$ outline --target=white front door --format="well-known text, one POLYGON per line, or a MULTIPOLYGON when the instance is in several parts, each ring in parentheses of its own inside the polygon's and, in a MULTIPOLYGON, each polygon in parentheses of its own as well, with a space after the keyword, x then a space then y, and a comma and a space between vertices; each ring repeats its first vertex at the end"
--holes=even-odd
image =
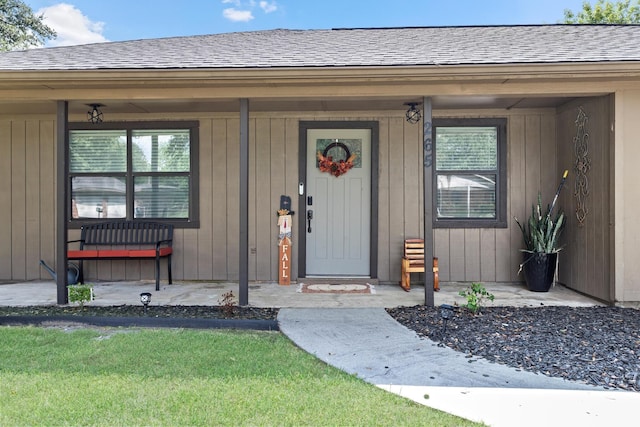
POLYGON ((306 201, 306 276, 362 276, 366 277, 370 275, 371 173, 371 129, 307 129, 307 154, 306 201), (352 167, 346 169, 340 161, 347 162, 351 156, 352 167), (325 161, 320 165, 318 152, 325 161))

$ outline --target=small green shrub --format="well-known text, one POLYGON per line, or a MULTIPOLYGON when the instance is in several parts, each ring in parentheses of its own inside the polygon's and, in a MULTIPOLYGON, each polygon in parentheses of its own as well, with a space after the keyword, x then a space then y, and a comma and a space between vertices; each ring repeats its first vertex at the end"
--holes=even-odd
POLYGON ((70 303, 78 303, 82 309, 85 303, 94 300, 93 288, 91 285, 85 284, 77 284, 75 285, 68 285, 68 298, 70 303))
POLYGON ((466 308, 474 314, 477 314, 481 309, 483 303, 485 299, 492 301, 494 301, 494 295, 488 292, 485 288, 481 283, 472 283, 468 289, 459 292, 459 295, 466 298, 467 303, 462 306, 466 308))

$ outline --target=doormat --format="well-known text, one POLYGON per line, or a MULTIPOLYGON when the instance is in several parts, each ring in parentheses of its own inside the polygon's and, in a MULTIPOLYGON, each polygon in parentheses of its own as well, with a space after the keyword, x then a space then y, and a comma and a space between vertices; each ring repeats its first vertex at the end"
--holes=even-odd
POLYGON ((307 284, 301 283, 298 288, 297 292, 306 293, 319 293, 342 294, 375 294, 375 289, 373 285, 366 283, 368 284, 307 284))

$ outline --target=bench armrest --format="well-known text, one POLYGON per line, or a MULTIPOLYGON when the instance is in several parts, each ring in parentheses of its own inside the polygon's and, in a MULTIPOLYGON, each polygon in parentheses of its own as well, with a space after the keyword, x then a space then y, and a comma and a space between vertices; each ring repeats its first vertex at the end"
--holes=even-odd
POLYGON ((159 249, 162 244, 167 244, 168 246, 172 246, 172 239, 163 239, 165 240, 161 240, 156 243, 156 249, 159 249))

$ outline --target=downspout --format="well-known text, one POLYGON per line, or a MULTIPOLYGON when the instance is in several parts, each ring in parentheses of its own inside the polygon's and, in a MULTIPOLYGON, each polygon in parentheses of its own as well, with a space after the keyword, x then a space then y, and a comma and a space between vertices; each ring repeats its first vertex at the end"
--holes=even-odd
POLYGON ((433 203, 432 199, 433 181, 432 169, 434 157, 432 135, 432 105, 430 97, 423 97, 423 163, 424 167, 423 180, 424 228, 424 248, 425 278, 424 282, 425 290, 425 306, 432 307, 435 305, 434 300, 434 280, 432 271, 433 247, 433 203))
POLYGON ((248 298, 248 287, 249 249, 248 230, 249 222, 248 218, 249 200, 249 100, 243 97, 240 101, 240 161, 239 172, 240 176, 239 197, 239 303, 240 307, 249 305, 248 298))
POLYGON ((68 217, 67 200, 68 184, 66 179, 69 166, 67 162, 68 144, 68 101, 57 101, 56 134, 56 177, 57 181, 56 188, 56 248, 55 269, 58 273, 56 276, 57 298, 57 304, 68 304, 67 285, 67 266, 68 217))

